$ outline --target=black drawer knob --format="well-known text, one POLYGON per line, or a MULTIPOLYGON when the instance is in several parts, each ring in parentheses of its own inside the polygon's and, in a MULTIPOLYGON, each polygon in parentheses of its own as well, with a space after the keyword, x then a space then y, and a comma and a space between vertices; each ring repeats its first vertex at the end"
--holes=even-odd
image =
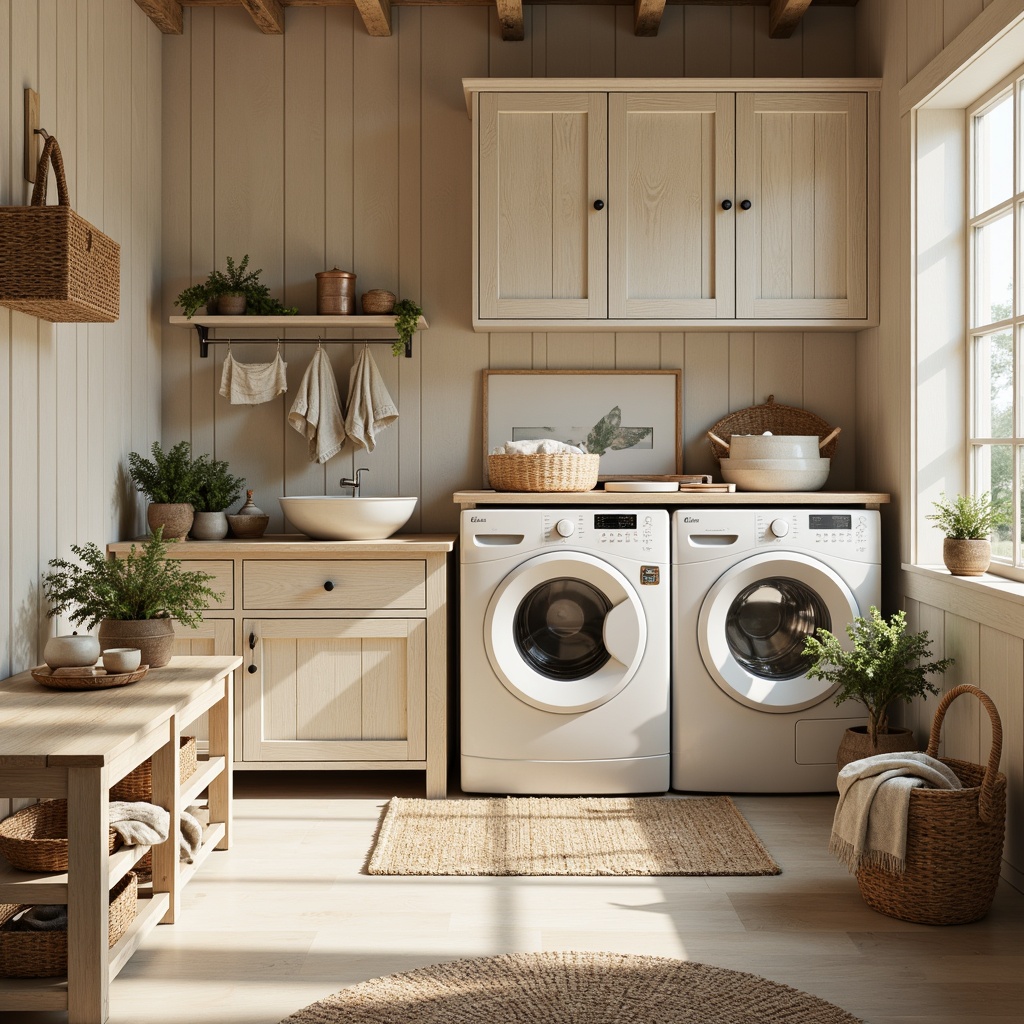
POLYGON ((335 588, 335 584, 329 580, 323 584, 323 588, 325 591, 330 592, 335 588))
POLYGON ((257 673, 257 668, 254 664, 250 664, 247 669, 248 673, 253 674, 257 673))
POLYGON ((593 207, 595 210, 600 211, 604 209, 605 205, 604 201, 600 199, 594 200, 593 207))
POLYGON ((721 206, 722 210, 727 211, 731 209, 733 205, 732 201, 730 199, 726 199, 722 201, 721 206))
POLYGON ((747 199, 740 202, 740 208, 745 211, 750 209, 752 205, 751 201, 747 199))

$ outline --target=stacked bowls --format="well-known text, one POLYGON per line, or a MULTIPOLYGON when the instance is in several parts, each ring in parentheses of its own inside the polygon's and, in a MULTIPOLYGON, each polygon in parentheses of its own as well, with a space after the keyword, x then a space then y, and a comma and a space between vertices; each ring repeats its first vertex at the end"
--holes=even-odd
POLYGON ((820 442, 818 435, 775 435, 767 431, 763 434, 733 434, 728 443, 729 455, 719 461, 723 479, 743 490, 774 492, 817 491, 825 484, 830 470, 830 459, 820 457, 820 442))

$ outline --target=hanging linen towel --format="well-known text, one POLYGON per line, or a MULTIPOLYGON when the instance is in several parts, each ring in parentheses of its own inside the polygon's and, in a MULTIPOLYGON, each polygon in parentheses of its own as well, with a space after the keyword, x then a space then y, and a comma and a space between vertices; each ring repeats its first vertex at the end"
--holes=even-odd
POLYGON ((339 452, 344 445, 346 433, 336 378, 325 350, 319 345, 302 378, 296 397, 288 416, 288 423, 308 440, 309 461, 323 464, 339 452))
POLYGON ((345 429, 351 440, 369 451, 375 449, 376 433, 398 418, 398 411, 385 386, 379 370, 365 344, 351 371, 345 429))
POLYGON ((219 392, 221 396, 228 397, 231 404, 252 405, 265 403, 287 391, 286 366, 279 350, 272 362, 248 364, 236 361, 229 350, 224 361, 219 392))
POLYGON ((913 788, 922 787, 950 790, 962 789, 959 779, 946 765, 924 753, 909 751, 870 756, 847 764, 839 773, 837 784, 839 797, 828 849, 854 873, 860 865, 873 865, 891 874, 903 873, 904 868, 910 795, 913 788))

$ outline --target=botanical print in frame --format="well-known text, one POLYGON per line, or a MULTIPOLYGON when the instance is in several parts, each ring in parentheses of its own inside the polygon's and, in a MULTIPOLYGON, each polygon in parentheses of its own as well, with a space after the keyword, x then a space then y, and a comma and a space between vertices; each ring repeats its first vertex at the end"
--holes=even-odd
POLYGON ((643 478, 682 474, 682 417, 681 398, 682 370, 507 370, 483 370, 484 478, 487 485, 486 456, 507 441, 551 438, 584 447, 590 452, 601 455, 600 472, 601 479, 643 478))

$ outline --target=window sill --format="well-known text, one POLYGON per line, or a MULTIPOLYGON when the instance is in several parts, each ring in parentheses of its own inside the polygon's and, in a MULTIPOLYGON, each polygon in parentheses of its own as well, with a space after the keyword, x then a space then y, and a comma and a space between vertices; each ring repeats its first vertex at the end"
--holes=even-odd
POLYGON ((904 575, 903 593, 907 597, 973 621, 979 622, 1011 635, 1024 638, 1024 583, 988 573, 978 577, 953 576, 942 566, 906 564, 901 565, 904 575))

